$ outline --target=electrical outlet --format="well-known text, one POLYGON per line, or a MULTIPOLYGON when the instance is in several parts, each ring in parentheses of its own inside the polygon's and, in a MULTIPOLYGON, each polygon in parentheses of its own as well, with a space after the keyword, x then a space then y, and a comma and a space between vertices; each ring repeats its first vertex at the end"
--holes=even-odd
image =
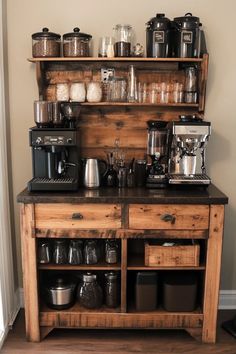
POLYGON ((114 68, 101 68, 101 80, 102 82, 106 82, 114 77, 115 73, 115 72, 114 68))

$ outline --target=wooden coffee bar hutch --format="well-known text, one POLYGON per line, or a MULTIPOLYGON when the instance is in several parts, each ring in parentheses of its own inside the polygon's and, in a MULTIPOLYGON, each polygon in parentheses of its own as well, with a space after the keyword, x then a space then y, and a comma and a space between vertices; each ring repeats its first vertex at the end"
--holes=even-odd
MULTIPOLYGON (((93 190, 81 188, 76 192, 30 192, 26 189, 18 195, 21 211, 21 235, 23 262, 23 273, 27 339, 36 342, 41 341, 53 328, 96 328, 107 329, 111 328, 168 329, 184 329, 194 337, 199 337, 204 343, 214 343, 216 339, 216 329, 224 218, 224 206, 229 200, 212 183, 209 187, 152 189, 140 188, 101 188, 93 190), (58 311, 50 309, 44 304, 39 292, 39 275, 45 272, 55 272, 59 270, 64 272, 89 271, 103 271, 112 270, 120 272, 121 292, 121 303, 117 309, 109 309, 104 306, 97 310, 89 310, 82 308, 78 302, 70 309, 58 311), (200 284, 198 306, 194 312, 167 312, 161 306, 153 312, 136 312, 129 294, 130 278, 131 273, 146 270, 154 270, 158 272, 179 271, 197 272, 200 284), (119 264, 111 265, 101 262, 95 265, 73 265, 38 264, 37 259, 37 241, 44 238, 119 239, 121 244, 121 255, 119 264), (200 265, 188 266, 179 265, 171 266, 145 266, 144 254, 133 253, 135 243, 143 243, 147 239, 166 239, 197 240, 200 246, 200 265), (78 219, 73 218, 79 213, 82 217, 78 219)), ((121 147, 126 153, 126 159, 143 158, 146 152, 147 126, 146 122, 151 119, 170 121, 177 120, 180 114, 195 113, 203 115, 204 111, 208 61, 208 55, 204 54, 203 58, 168 58, 164 59, 144 58, 36 58, 28 60, 36 64, 37 78, 40 99, 55 100, 55 85, 66 80, 82 80, 86 82, 93 80, 100 80, 101 68, 114 68, 117 76, 127 77, 128 65, 133 64, 137 70, 138 79, 142 82, 164 81, 175 82, 184 80, 183 66, 187 63, 192 63, 197 66, 199 75, 198 86, 198 103, 194 104, 179 103, 159 104, 117 102, 83 103, 78 125, 81 139, 81 156, 104 158, 106 150, 114 148, 114 142, 118 139, 121 147)))

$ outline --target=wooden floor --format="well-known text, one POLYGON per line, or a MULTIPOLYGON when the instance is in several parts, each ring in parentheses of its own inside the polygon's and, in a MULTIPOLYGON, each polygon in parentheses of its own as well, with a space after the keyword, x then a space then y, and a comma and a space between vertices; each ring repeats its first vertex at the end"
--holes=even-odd
POLYGON ((223 320, 231 319, 236 311, 221 311, 219 315, 218 327, 218 337, 217 344, 211 345, 199 343, 184 331, 173 331, 161 330, 157 331, 111 330, 107 331, 103 330, 55 330, 49 334, 47 338, 40 343, 30 343, 26 342, 24 334, 24 315, 22 310, 15 323, 13 330, 10 331, 6 341, 2 349, 1 354, 60 354, 78 354, 91 353, 89 354, 143 353, 147 354, 156 353, 168 354, 169 353, 176 354, 180 353, 185 354, 236 354, 236 340, 219 327, 223 320))

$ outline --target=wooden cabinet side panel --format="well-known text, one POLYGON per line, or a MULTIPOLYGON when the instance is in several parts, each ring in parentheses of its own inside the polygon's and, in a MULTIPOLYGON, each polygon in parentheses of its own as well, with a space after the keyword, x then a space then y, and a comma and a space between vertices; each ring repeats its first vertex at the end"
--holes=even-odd
POLYGON ((209 236, 207 248, 206 270, 205 277, 204 305, 203 311, 204 315, 203 332, 202 338, 203 342, 210 343, 215 343, 216 339, 216 331, 217 317, 219 296, 220 274, 221 265, 222 247, 223 234, 224 214, 224 205, 211 205, 210 210, 210 219, 209 236))
POLYGON ((38 294, 37 268, 36 251, 36 240, 33 236, 34 230, 34 204, 22 204, 20 209, 21 225, 21 237, 22 257, 23 279, 25 310, 26 331, 26 335, 27 339, 33 342, 37 342, 40 341, 39 315, 38 294))

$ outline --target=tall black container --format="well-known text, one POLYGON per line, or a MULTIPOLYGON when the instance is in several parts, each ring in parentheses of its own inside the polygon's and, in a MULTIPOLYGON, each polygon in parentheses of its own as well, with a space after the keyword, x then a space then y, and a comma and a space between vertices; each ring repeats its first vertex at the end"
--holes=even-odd
POLYGON ((190 57, 199 57, 201 49, 201 37, 204 35, 200 28, 202 25, 199 20, 199 18, 194 16, 190 13, 186 13, 184 17, 176 17, 172 23, 173 27, 173 56, 183 58, 190 57))
POLYGON ((163 58, 171 56, 171 45, 170 41, 171 25, 171 21, 165 17, 165 14, 157 14, 156 17, 152 18, 147 22, 146 35, 146 45, 147 57, 159 58, 163 58))

